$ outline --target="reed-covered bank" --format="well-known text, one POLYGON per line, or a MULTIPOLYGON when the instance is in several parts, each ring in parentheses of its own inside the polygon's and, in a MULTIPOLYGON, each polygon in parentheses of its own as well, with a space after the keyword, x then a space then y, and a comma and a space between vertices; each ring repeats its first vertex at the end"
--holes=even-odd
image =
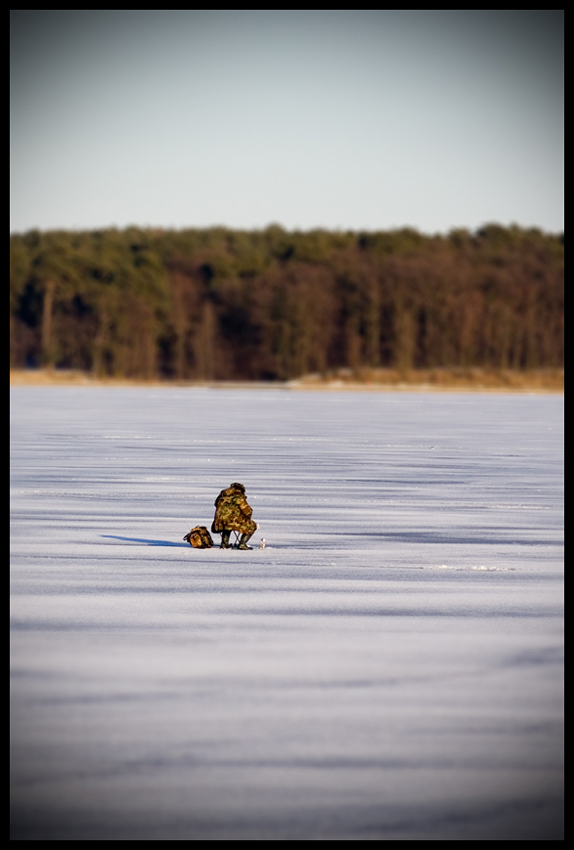
POLYGON ((284 387, 296 390, 410 390, 431 391, 454 390, 484 392, 491 391, 564 393, 564 369, 530 370, 488 370, 476 368, 472 369, 458 369, 412 370, 405 372, 389 369, 351 371, 344 369, 322 374, 314 373, 287 382, 271 381, 260 382, 224 381, 193 381, 96 377, 92 374, 76 370, 56 369, 10 370, 10 384, 16 386, 63 386, 68 385, 115 386, 206 386, 242 386, 262 388, 277 388, 284 387))

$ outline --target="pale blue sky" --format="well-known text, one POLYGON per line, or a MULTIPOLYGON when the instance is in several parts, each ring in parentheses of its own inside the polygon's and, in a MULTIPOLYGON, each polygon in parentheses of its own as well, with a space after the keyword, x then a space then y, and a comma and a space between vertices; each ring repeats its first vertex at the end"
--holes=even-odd
POLYGON ((89 229, 112 226, 203 227, 214 225, 251 229, 278 223, 289 229, 386 229, 408 226, 430 233, 494 222, 563 230, 563 10, 474 10, 96 11, 11 11, 11 231, 60 228, 89 229))

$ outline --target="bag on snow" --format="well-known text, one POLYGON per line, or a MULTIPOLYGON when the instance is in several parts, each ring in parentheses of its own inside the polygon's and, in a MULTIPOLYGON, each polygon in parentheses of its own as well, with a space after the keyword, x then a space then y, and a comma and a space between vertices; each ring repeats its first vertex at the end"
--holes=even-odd
POLYGON ((183 537, 184 540, 188 541, 193 548, 213 548, 214 543, 209 532, 205 526, 198 526, 194 528, 183 537))

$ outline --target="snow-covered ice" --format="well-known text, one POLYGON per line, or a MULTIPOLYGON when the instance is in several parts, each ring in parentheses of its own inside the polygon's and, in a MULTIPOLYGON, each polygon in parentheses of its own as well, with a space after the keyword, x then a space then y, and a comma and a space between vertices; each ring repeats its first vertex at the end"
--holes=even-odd
POLYGON ((563 397, 555 395, 302 392, 279 389, 16 387, 11 390, 12 840, 562 840, 563 397), (242 481, 260 527, 249 551, 191 549, 181 538, 194 524, 211 525, 214 498, 233 481, 242 481))

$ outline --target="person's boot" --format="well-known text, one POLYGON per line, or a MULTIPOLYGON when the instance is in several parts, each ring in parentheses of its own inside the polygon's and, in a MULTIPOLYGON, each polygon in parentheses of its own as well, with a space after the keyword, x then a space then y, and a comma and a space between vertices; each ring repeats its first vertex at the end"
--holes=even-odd
POLYGON ((231 548, 229 543, 230 535, 230 530, 223 530, 221 533, 221 541, 220 548, 226 549, 231 548))
POLYGON ((238 549, 247 550, 251 549, 252 547, 247 546, 247 541, 249 540, 252 535, 244 533, 241 537, 238 547, 238 549))

